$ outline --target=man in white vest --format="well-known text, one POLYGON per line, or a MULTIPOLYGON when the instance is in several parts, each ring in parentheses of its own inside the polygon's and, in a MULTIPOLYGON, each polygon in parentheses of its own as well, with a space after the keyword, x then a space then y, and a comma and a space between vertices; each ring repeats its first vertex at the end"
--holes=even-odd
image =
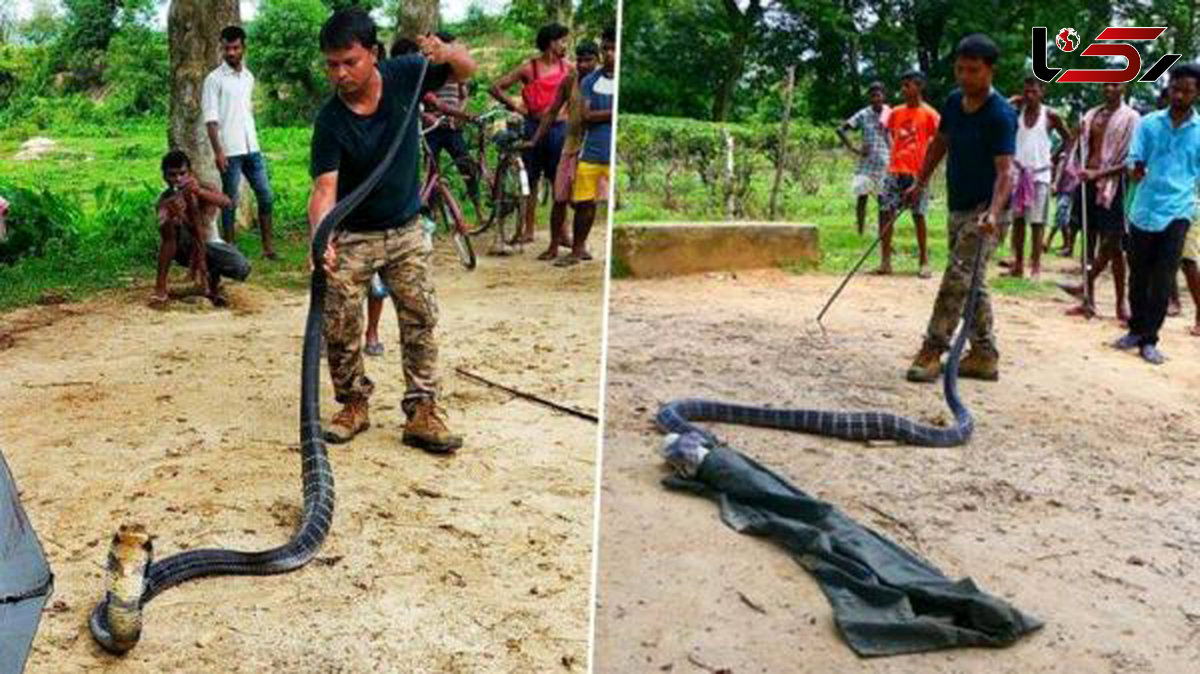
POLYGON ((1011 242, 1014 257, 1007 275, 1018 278, 1024 276, 1024 259, 1025 225, 1029 224, 1033 239, 1030 252, 1030 276, 1036 280, 1040 277, 1043 239, 1049 208, 1052 167, 1058 157, 1052 157, 1050 131, 1057 131, 1061 139, 1059 154, 1068 146, 1070 134, 1057 114, 1042 102, 1044 91, 1041 81, 1031 75, 1025 78, 1023 95, 1018 101, 1018 122, 1014 163, 1018 171, 1013 206, 1014 223, 1011 242))
POLYGON ((240 26, 228 26, 221 31, 222 63, 205 78, 202 95, 202 111, 217 168, 221 175, 223 191, 232 200, 232 206, 222 210, 221 236, 231 245, 235 245, 235 219, 241 178, 244 174, 257 198, 259 223, 262 239, 263 257, 276 260, 272 235, 272 211, 273 195, 269 182, 265 160, 260 151, 254 117, 252 96, 255 79, 244 63, 246 33, 240 26))

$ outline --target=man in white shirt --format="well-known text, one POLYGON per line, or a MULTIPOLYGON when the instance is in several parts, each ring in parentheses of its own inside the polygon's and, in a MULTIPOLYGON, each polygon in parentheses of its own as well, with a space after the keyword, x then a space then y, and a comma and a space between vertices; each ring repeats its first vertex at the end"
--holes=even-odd
POLYGON ((234 205, 222 211, 222 237, 231 245, 235 244, 235 219, 240 181, 243 173, 257 196, 259 222, 263 245, 263 257, 276 260, 272 236, 272 208, 273 196, 268 179, 265 161, 260 151, 254 118, 252 96, 255 78, 243 63, 246 34, 240 26, 228 26, 221 31, 223 62, 205 78, 202 96, 202 107, 208 135, 222 180, 223 190, 234 205))

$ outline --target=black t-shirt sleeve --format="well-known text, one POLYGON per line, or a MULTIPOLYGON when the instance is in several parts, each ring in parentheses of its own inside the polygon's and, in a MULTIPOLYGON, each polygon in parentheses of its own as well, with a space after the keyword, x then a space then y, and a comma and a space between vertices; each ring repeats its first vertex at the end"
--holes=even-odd
POLYGON ((1011 106, 1001 98, 997 98, 992 106, 993 110, 988 119, 988 139, 990 156, 1015 155, 1016 146, 1016 117, 1015 112, 1011 106))
POLYGON ((319 117, 315 125, 311 143, 310 176, 314 178, 326 173, 338 170, 342 152, 336 136, 319 117))
POLYGON ((955 95, 951 94, 947 99, 940 111, 940 117, 937 132, 943 135, 949 135, 950 131, 950 126, 957 111, 953 107, 958 99, 955 95))

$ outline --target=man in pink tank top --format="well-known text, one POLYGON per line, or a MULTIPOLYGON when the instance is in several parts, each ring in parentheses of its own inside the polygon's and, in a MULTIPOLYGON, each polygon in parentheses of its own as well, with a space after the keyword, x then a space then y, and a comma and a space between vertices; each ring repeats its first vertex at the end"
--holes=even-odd
MULTIPOLYGON (((569 30, 560 24, 549 24, 539 30, 536 41, 539 55, 526 61, 496 81, 490 91, 491 95, 510 110, 520 113, 525 119, 525 139, 532 139, 544 115, 548 114, 554 103, 560 85, 575 66, 565 59, 569 30), (517 82, 522 85, 520 101, 516 100, 508 93, 517 82)), ((530 193, 524 230, 513 243, 528 243, 533 241, 539 180, 543 177, 554 182, 565 136, 566 109, 563 109, 539 142, 524 153, 524 160, 530 183, 530 193)))

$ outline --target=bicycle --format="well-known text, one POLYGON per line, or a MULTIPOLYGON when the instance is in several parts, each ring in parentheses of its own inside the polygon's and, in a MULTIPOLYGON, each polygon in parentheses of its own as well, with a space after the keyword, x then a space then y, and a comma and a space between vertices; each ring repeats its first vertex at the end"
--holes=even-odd
POLYGON ((493 226, 497 226, 497 243, 502 246, 508 241, 514 239, 522 227, 527 206, 526 200, 530 193, 528 176, 522 156, 526 144, 523 138, 523 121, 502 108, 495 108, 468 122, 476 128, 476 137, 473 144, 477 155, 473 163, 478 172, 480 183, 485 186, 490 205, 489 215, 470 235, 479 235, 493 226), (497 148, 496 171, 492 172, 488 167, 487 156, 489 142, 497 148), (488 124, 493 118, 507 116, 503 128, 493 134, 489 134, 488 124))
POLYGON ((471 232, 467 226, 461 207, 453 196, 445 179, 442 175, 437 157, 430 149, 427 138, 427 134, 437 128, 446 120, 446 116, 440 116, 430 125, 420 130, 421 143, 425 156, 425 179, 420 192, 420 201, 423 209, 450 233, 460 262, 466 269, 473 270, 478 262, 470 240, 471 232))

